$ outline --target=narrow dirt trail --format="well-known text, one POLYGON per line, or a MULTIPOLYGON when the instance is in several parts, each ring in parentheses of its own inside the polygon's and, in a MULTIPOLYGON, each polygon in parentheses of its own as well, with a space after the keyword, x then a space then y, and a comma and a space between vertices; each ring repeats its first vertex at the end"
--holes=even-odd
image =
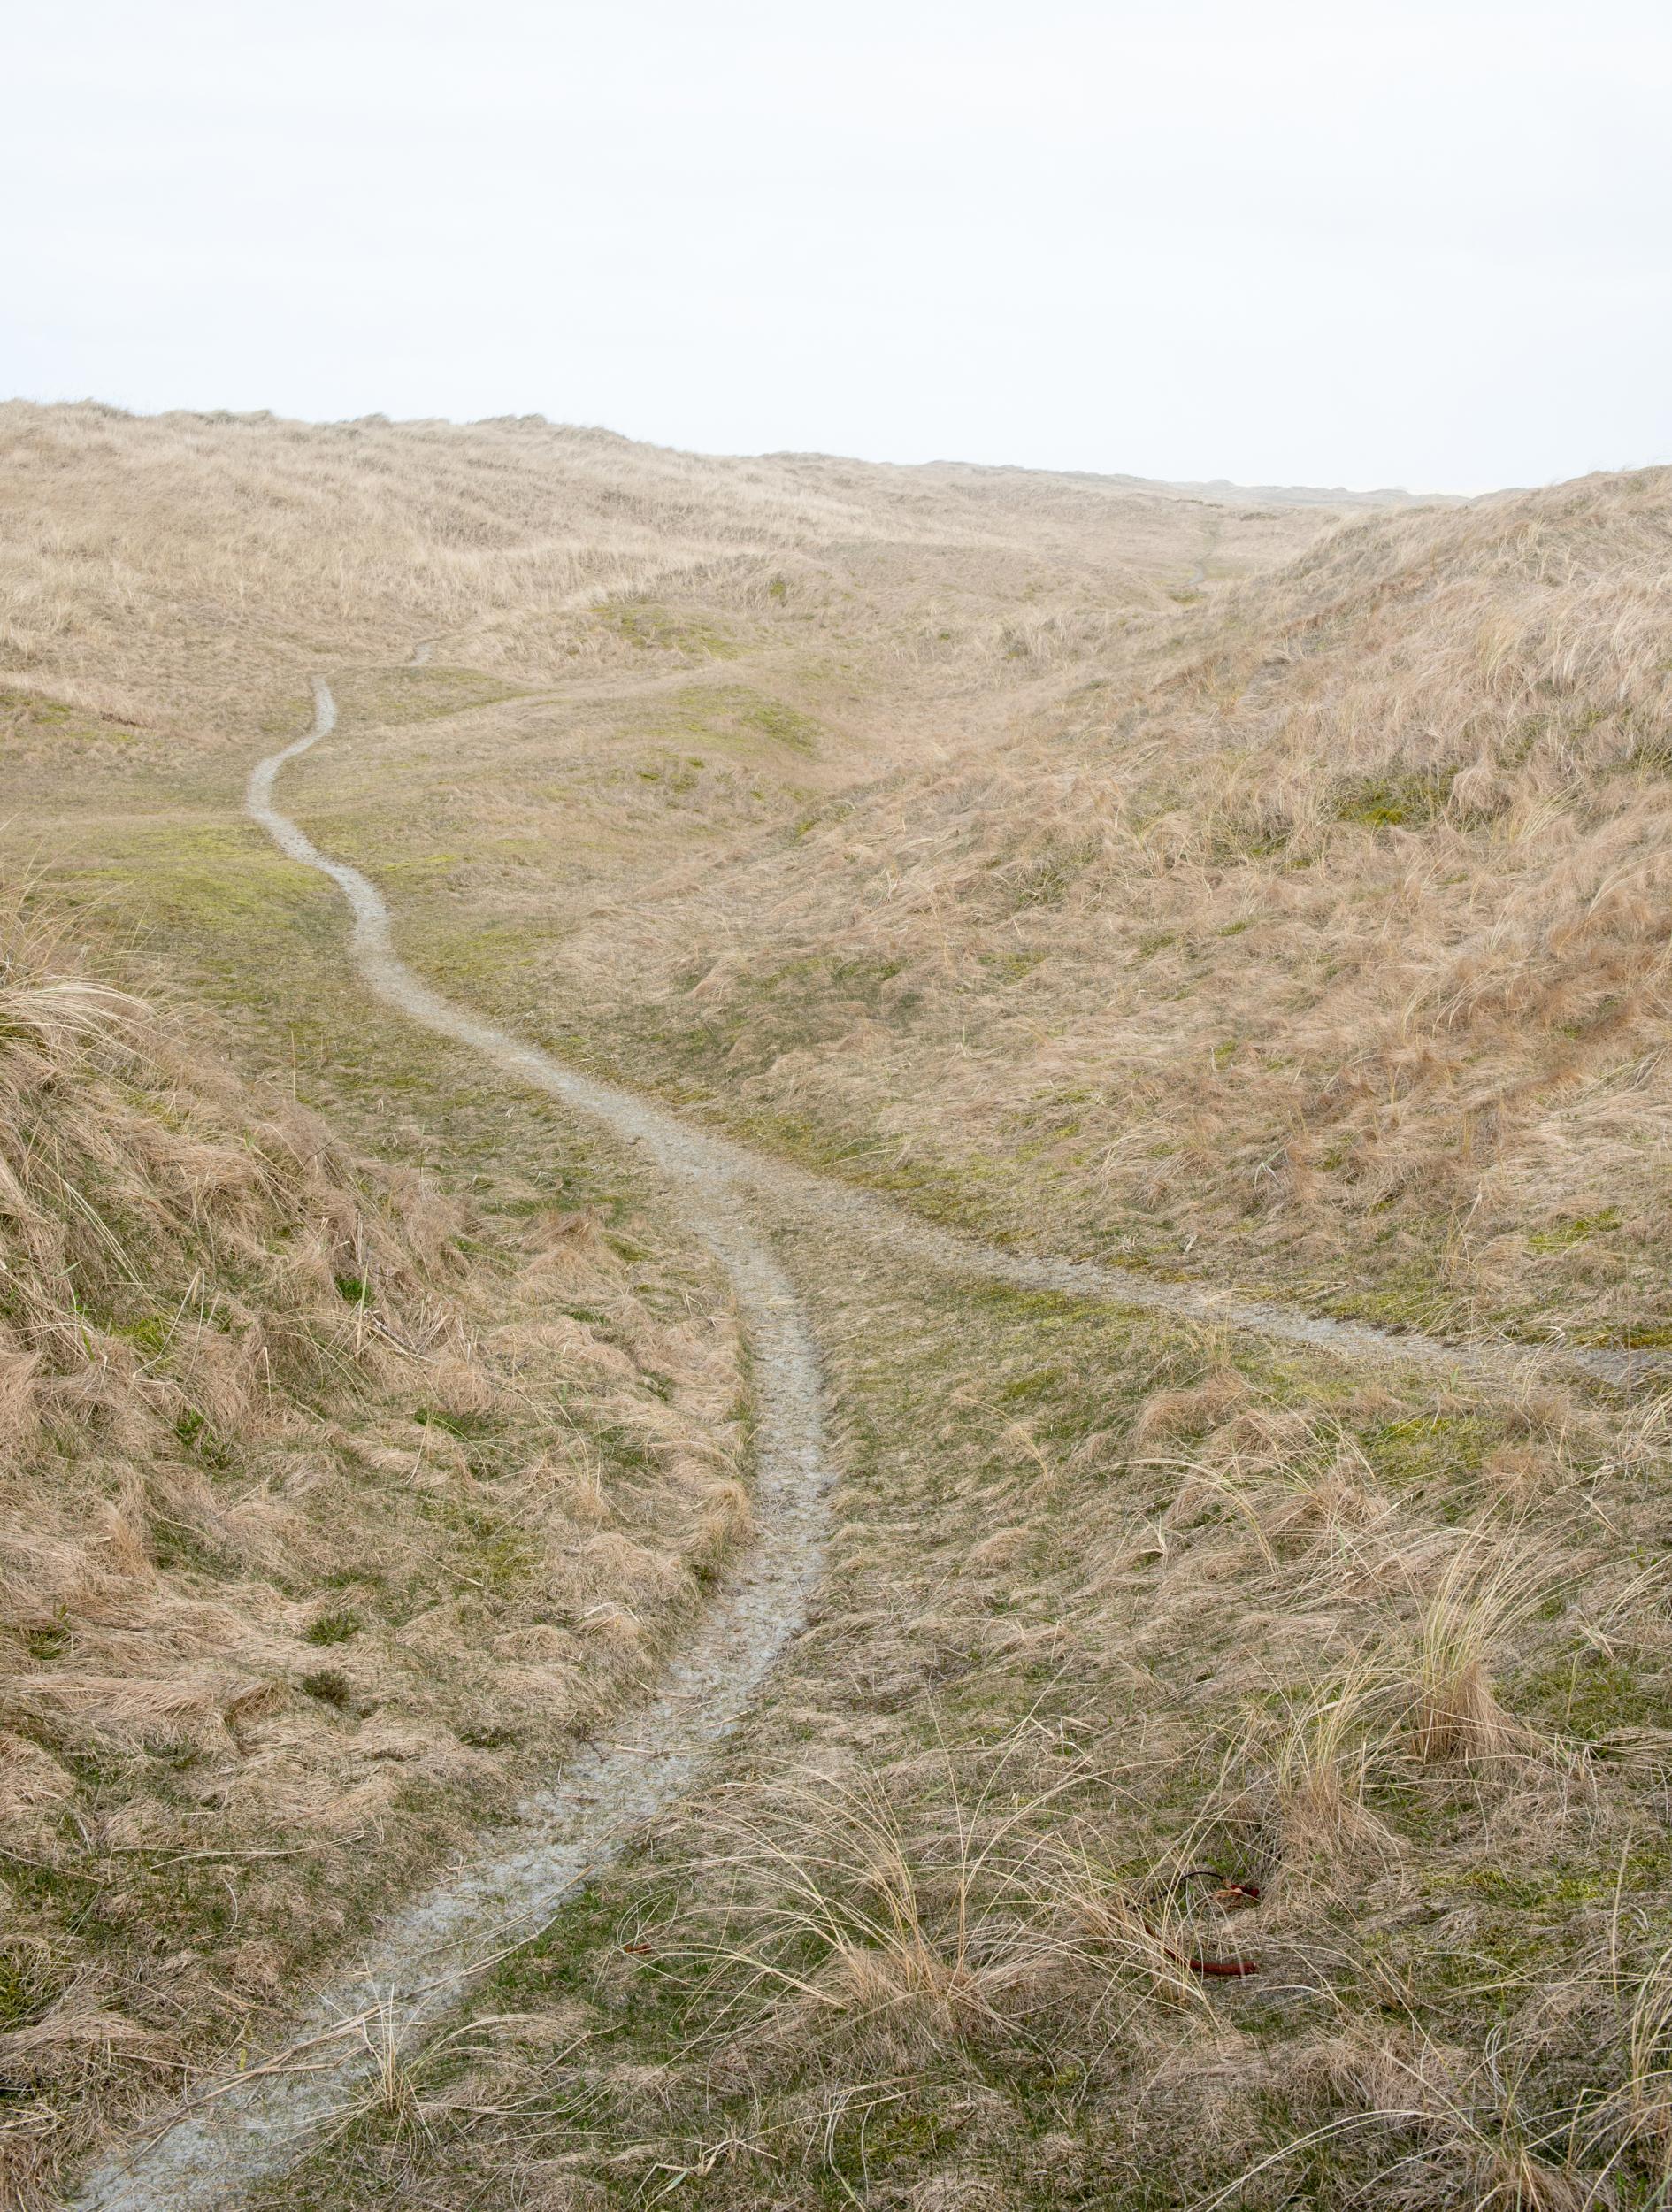
POLYGON ((409 2038, 456 2002, 476 1962, 532 1932, 645 1822, 686 1792, 704 1761, 737 1724, 785 1644, 801 1625, 821 1564, 830 1476, 817 1361, 801 1311, 783 1269, 745 1218, 727 1152, 630 1095, 576 1075, 546 1054, 448 1005, 402 964, 389 946, 387 910, 365 878, 322 855, 272 803, 278 771, 335 726, 335 703, 320 682, 312 730, 252 772, 246 808, 290 856, 334 879, 353 910, 352 956, 373 989, 405 1013, 639 1143, 666 1177, 685 1217, 721 1264, 740 1306, 751 1359, 757 1434, 756 1540, 715 1596, 648 1706, 624 1715, 619 1727, 633 1741, 585 1753, 530 1801, 479 1857, 386 1925, 356 1975, 318 1995, 287 2041, 247 2071, 208 2083, 142 2147, 102 2164, 73 2202, 91 2212, 205 2212, 298 2156, 375 2073, 379 2042, 393 2034, 409 2038))
POLYGON ((1538 1376, 1581 1377, 1620 1386, 1672 1373, 1672 1357, 1661 1350, 1628 1351, 1488 1338, 1453 1340, 1309 1314, 1297 1307, 1190 1280, 1169 1279, 1095 1262, 1016 1251, 929 1222, 877 1194, 773 1162, 757 1162, 738 1171, 738 1182, 758 1190, 783 1221, 809 1233, 840 1233, 923 1266, 1030 1292, 1106 1302, 1132 1309, 1167 1313, 1364 1363, 1412 1366, 1495 1388, 1514 1388, 1538 1376))

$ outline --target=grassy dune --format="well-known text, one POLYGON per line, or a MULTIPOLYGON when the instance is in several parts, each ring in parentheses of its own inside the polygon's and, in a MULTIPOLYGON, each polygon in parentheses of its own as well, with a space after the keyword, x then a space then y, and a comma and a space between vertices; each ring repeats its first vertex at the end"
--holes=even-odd
MULTIPOLYGON (((129 1142, 147 1309, 80 1214, 59 1220, 99 1284, 50 1340, 148 1409, 123 1461, 78 1431, 63 1476, 34 1443, 6 1531, 51 1525, 108 1575, 88 1502, 197 1531, 188 1559, 141 1535, 134 1590, 244 1641, 180 1647, 181 1678, 268 1686, 178 1724, 220 1794, 141 1731, 87 1781, 66 1736, 62 1799, 14 1808, 18 1853, 126 1881, 129 1839, 179 1901, 157 1939, 27 1892, 25 1934, 63 1980, 21 1994, 8 2078, 81 1999, 151 2038, 20 2078, 19 2171, 46 2172, 50 2099, 80 2078, 116 2101, 306 1975, 282 1938, 291 1880, 339 1901, 325 1950, 653 1662, 736 1525, 736 1356, 708 1282, 636 1171, 500 1081, 371 1010, 341 967, 338 912, 237 818, 247 762, 308 721, 307 677, 331 677, 340 730, 287 772, 286 806, 386 889, 406 956, 461 1000, 760 1143, 999 1235, 1452 1332, 1664 1343, 1669 472, 1450 507, 1334 508, 1062 475, 674 456, 545 424, 304 426, 10 409, 0 751, 17 803, 0 834, 109 975, 170 972, 180 1010, 85 1025, 58 1048, 126 1098, 162 1086, 256 1177, 200 1221, 129 1142), (186 1352, 131 1335, 178 1304, 228 1361, 249 1315, 299 1360, 204 1422, 244 1440, 226 1468, 176 1429, 186 1352), (387 1527, 397 1590, 338 1585, 395 1439, 437 1463, 490 1536, 401 1488, 387 1527), (399 1724, 413 1782, 350 1871, 356 1734, 399 1724), (401 1341, 433 1320, 480 1399, 443 1403, 401 1341), (157 2014, 154 1957, 206 1961, 200 2009, 157 2014), (640 1632, 595 1654, 575 1623, 596 1601, 630 1608, 640 1632), (260 1079, 264 1103, 201 1071, 205 1042, 260 1079), (422 1593, 483 1632, 430 1644, 422 1593), (282 1573, 252 1532, 281 1510, 296 1531, 282 1573), (374 1171, 303 1110, 401 1164, 374 1171), (610 1519, 577 1536, 587 1469, 610 1519)), ((1650 2207, 1666 2195, 1672 1925, 1664 1809, 1672 1752, 1666 1397, 1280 1350, 1136 1310, 946 1282, 830 1230, 783 1240, 825 1357, 842 1451, 838 1542, 817 1619, 709 1787, 515 1958, 434 2045, 389 2047, 364 2106, 262 2206, 841 2206, 1650 2207)), ((52 1652, 19 1611, 17 1678, 86 1663, 115 1701, 171 1672, 92 1620, 52 1652)))
POLYGON ((475 425, 358 423, 317 426, 254 417, 130 417, 96 405, 50 408, 0 403, 0 576, 5 604, 0 668, 19 675, 27 703, 73 727, 101 712, 208 745, 248 738, 307 659, 403 661, 428 641, 436 661, 522 681, 634 668, 651 659, 723 657, 772 631, 801 640, 810 600, 849 604, 845 634, 932 664, 973 642, 1010 654, 1078 629, 1101 633, 1188 586, 1199 561, 1231 573, 1309 540, 1331 510, 1291 510, 1113 480, 959 467, 891 468, 800 455, 711 460, 530 419, 475 425))
MULTIPOLYGON (((971 709, 963 746, 944 707, 932 757, 891 768, 828 745, 851 779, 840 789, 767 763, 785 788, 776 819, 752 834, 696 769, 682 798, 648 759, 632 811, 678 818, 677 862, 627 893, 545 891, 538 844, 599 804, 580 747, 554 723, 548 755, 564 781, 526 809, 527 844, 487 835, 485 792, 435 802, 472 910, 574 915, 509 988, 618 1070, 698 1102, 752 1135, 917 1194, 937 1210, 1086 1252, 1274 1285, 1321 1305, 1426 1327, 1653 1345, 1668 1339, 1660 1065, 1668 1044, 1667 559, 1672 481, 1664 472, 1352 524, 1291 565, 1215 595, 1184 624, 1154 618, 1116 654, 1078 647, 971 709)), ((410 901, 414 937, 464 970, 469 942, 439 884, 410 901)))

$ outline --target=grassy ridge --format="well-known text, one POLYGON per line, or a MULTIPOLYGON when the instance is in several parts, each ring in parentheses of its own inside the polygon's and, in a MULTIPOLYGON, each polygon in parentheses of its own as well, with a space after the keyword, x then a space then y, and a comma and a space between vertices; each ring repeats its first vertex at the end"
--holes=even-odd
MULTIPOLYGON (((1660 1067, 1667 1045, 1667 555, 1672 478, 1659 472, 1353 525, 1286 569, 1215 596, 1182 629, 1157 624, 1116 657, 1076 648, 1005 695, 1004 727, 977 701, 942 759, 854 760, 848 782, 746 834, 711 819, 703 843, 649 829, 640 899, 544 895, 573 919, 502 992, 583 1039, 602 1063, 809 1156, 909 1181, 968 1220, 1077 1249, 1273 1285, 1329 1308, 1433 1329, 1497 1328, 1604 1343, 1660 1343, 1668 1334, 1660 1067)), ((421 892, 408 907, 416 940, 462 965, 471 924, 421 892)), ((477 917, 510 899, 510 880, 463 826, 457 865, 477 917)), ((566 729, 549 744, 557 777, 589 740, 566 729)), ((531 853, 516 898, 531 910, 541 864, 531 853)))

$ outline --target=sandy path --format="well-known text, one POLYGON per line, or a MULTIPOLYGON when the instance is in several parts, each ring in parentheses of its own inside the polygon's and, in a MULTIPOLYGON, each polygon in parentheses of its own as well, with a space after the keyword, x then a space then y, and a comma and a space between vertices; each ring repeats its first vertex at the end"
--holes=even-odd
POLYGON ((1009 1284, 1018 1290, 1106 1302, 1133 1309, 1167 1312, 1364 1363, 1409 1365, 1491 1386, 1514 1388, 1538 1376, 1582 1376, 1620 1386, 1672 1372, 1672 1356, 1660 1350, 1632 1352, 1484 1337, 1458 1341, 1308 1314, 1300 1308, 1189 1280, 1170 1279, 1114 1265, 1013 1250, 931 1223, 877 1194, 773 1162, 755 1162, 738 1172, 738 1182, 755 1187, 782 1219, 809 1233, 839 1233, 951 1274, 1009 1284))

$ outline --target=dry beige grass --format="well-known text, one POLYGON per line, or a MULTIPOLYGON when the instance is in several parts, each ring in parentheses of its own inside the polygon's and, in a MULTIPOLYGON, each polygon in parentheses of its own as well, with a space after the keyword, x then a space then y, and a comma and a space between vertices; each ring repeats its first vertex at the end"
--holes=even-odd
POLYGON ((299 657, 403 662, 429 640, 436 658, 526 683, 642 664, 647 650, 706 659, 762 623, 796 634, 809 603, 860 599, 846 626, 901 663, 946 661, 970 635, 999 658, 1052 652, 1163 602, 1206 551, 1228 572, 1315 535, 1320 518, 1105 480, 955 467, 894 468, 789 455, 734 461, 687 455, 532 419, 473 424, 358 422, 318 427, 260 417, 130 417, 97 406, 46 408, 0 405, 0 675, 36 697, 207 743, 249 734, 272 693, 294 694, 299 657), (667 595, 703 601, 709 618, 670 614, 667 595))
POLYGON ((1664 1541, 1664 1448, 1627 1441, 1614 1407, 1545 1394, 1512 1404, 1197 1337, 1174 1324, 832 1266, 824 1283, 824 1328, 849 1471, 824 1607, 719 1786, 679 1809, 631 1867, 502 1971, 482 2001, 493 2049, 437 2062, 419 2088, 419 2124, 367 2118, 266 2205, 460 2203, 492 2185, 518 2207, 677 2192, 704 2212, 812 2203, 1206 2206, 1622 2207, 1654 2200, 1668 2126, 1665 1788, 1671 1649, 1663 1597, 1633 1562, 1664 1541), (1490 1465, 1517 1450, 1537 1454, 1547 1475, 1536 1536, 1499 1494, 1490 1465))
MULTIPOLYGON (((1391 1318, 1654 1343, 1672 1326, 1665 1294, 1663 1060, 1671 1034, 1668 993, 1672 474, 1657 472, 1350 525, 1296 563, 1130 641, 1119 657, 1078 650, 1009 699, 1010 734, 815 807, 798 837, 729 838, 702 864, 582 917, 519 988, 612 1039, 612 1058, 773 1139, 1054 1243, 1288 1286, 1391 1318)), ((505 888, 530 910, 525 875, 505 888)))
POLYGON ((294 714, 299 657, 387 664, 435 635, 432 668, 348 667, 338 686, 355 737, 299 771, 298 789, 357 858, 396 869, 410 941, 474 994, 759 1135, 922 1193, 926 1202, 1091 1250, 1272 1281, 1392 1318, 1653 1341, 1666 1326, 1657 1190, 1664 965, 1666 472, 1353 520, 1014 472, 878 470, 815 459, 710 462, 536 425, 302 427, 11 410, 13 545, 27 576, 15 599, 10 760, 38 805, 196 806, 219 773, 193 743, 294 714))

